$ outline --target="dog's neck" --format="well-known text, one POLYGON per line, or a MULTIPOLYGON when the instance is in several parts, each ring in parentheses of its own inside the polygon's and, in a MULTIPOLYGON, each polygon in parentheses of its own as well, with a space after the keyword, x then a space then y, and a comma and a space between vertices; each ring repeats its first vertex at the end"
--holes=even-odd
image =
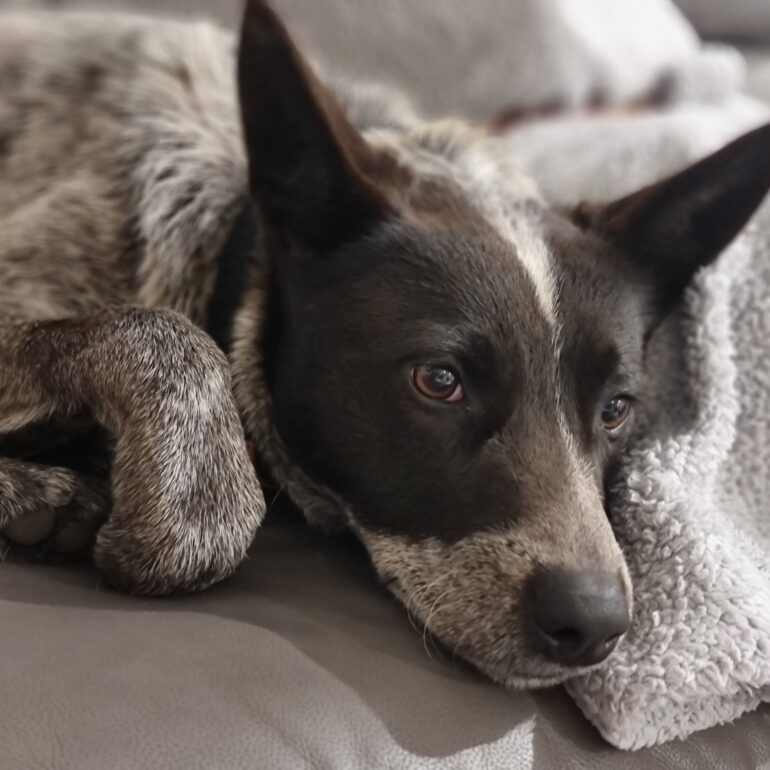
POLYGON ((258 260, 254 260, 245 282, 247 287, 234 314, 229 352, 235 397, 248 438, 252 441, 258 455, 282 490, 303 513, 309 523, 327 530, 346 528, 352 523, 349 507, 336 493, 312 480, 290 460, 287 449, 277 430, 273 417, 272 401, 265 377, 261 340, 266 308, 268 275, 258 260))
POLYGON ((260 260, 256 244, 257 226, 251 202, 244 201, 220 253, 215 287, 209 302, 207 330, 220 347, 230 358, 235 396, 243 419, 248 437, 253 443, 259 457, 280 486, 311 523, 328 529, 344 526, 349 520, 346 506, 334 493, 310 480, 289 458, 287 450, 273 422, 271 399, 265 378, 261 349, 261 336, 266 304, 266 265, 260 260))
POLYGON ((217 273, 214 288, 208 305, 206 330, 223 351, 228 352, 233 342, 233 327, 238 308, 242 305, 250 268, 254 261, 254 248, 256 233, 256 226, 251 201, 244 200, 227 237, 217 260, 217 273))
MULTIPOLYGON (((269 260, 254 245, 256 213, 247 206, 235 223, 223 248, 214 292, 209 308, 209 331, 228 354, 231 364, 234 394, 248 438, 252 441, 259 457, 276 481, 311 524, 327 529, 356 528, 350 508, 338 494, 314 481, 292 461, 274 422, 273 409, 262 358, 262 332, 267 310, 269 260)), ((474 201, 483 208, 489 220, 506 230, 512 227, 509 208, 532 204, 539 207, 540 199, 536 186, 510 161, 509 154, 498 146, 479 140, 481 135, 463 124, 450 121, 432 124, 414 123, 397 115, 385 120, 379 114, 365 135, 372 144, 391 153, 420 176, 427 178, 450 179, 466 188, 474 201)), ((360 123, 367 124, 366 116, 357 115, 360 123)))

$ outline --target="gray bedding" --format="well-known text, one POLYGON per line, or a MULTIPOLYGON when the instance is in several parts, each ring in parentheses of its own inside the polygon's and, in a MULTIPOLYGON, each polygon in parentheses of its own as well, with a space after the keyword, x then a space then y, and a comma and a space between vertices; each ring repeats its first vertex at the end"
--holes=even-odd
POLYGON ((140 600, 116 594, 102 586, 90 568, 1 565, 0 572, 0 766, 4 770, 177 770, 242 770, 285 768, 371 769, 384 768, 537 768, 541 770, 568 768, 639 770, 650 768, 756 768, 770 762, 770 708, 743 717, 735 726, 711 729, 681 742, 628 754, 606 745, 563 692, 507 693, 431 650, 432 660, 401 609, 376 585, 362 553, 348 541, 329 540, 276 510, 235 579, 201 596, 171 600, 140 600))

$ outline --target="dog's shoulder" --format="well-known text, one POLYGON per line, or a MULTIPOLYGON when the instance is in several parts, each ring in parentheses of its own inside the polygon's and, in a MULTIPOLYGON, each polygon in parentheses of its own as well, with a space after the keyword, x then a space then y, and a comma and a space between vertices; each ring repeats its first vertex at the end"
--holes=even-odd
MULTIPOLYGON (((209 23, 169 21, 122 14, 17 12, 3 14, 0 26, 0 220, 7 239, 0 249, 0 274, 13 284, 17 304, 29 305, 29 296, 57 296, 34 311, 42 315, 79 312, 101 302, 137 301, 146 305, 171 305, 195 317, 202 303, 196 295, 181 306, 179 298, 191 294, 184 282, 187 254, 210 261, 229 223, 228 214, 245 188, 245 168, 234 82, 235 40, 232 34, 209 23), (25 284, 14 267, 12 244, 67 244, 72 273, 83 287, 84 306, 72 302, 73 290, 60 275, 44 274, 47 287, 25 284), (95 283, 94 276, 111 274, 113 281, 95 283)), ((51 264, 52 258, 42 247, 28 258, 38 265, 51 264)))
POLYGON ((142 69, 167 68, 170 62, 182 60, 189 64, 198 60, 202 66, 215 67, 217 60, 222 61, 224 51, 232 63, 234 53, 234 39, 231 33, 207 21, 185 21, 145 16, 122 12, 14 10, 0 11, 0 60, 3 66, 15 68, 20 84, 31 85, 42 76, 56 70, 64 77, 88 62, 98 62, 103 73, 119 76, 125 72, 137 73, 142 69))
MULTIPOLYGON (((49 132, 45 139, 49 143, 67 128, 77 129, 76 140, 95 139, 114 153, 118 148, 110 142, 119 139, 122 154, 160 141, 165 134, 186 132, 200 139, 202 128, 210 128, 210 133, 222 133, 221 123, 237 127, 237 112, 233 79, 235 42, 231 34, 207 22, 182 22, 121 14, 26 12, 0 14, 0 118, 7 151, 16 149, 6 136, 13 126, 12 116, 25 119, 16 121, 17 132, 23 132, 27 141, 35 141, 35 133, 49 132)), ((87 149, 94 153, 93 141, 87 149)))

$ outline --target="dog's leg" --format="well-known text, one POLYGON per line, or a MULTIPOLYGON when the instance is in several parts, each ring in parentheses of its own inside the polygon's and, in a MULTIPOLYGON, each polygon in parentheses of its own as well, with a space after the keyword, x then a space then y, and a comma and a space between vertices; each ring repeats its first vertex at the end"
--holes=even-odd
MULTIPOLYGON (((86 318, 43 323, 0 322, 0 434, 16 431, 36 421, 88 413, 115 437, 111 482, 112 511, 98 532, 94 549, 95 561, 112 583, 129 591, 158 594, 204 588, 231 573, 245 554, 265 511, 263 498, 246 450, 242 430, 230 388, 230 372, 225 358, 206 334, 174 312, 133 309, 86 318)), ((0 493, 8 519, 17 511, 24 481, 38 485, 29 506, 45 525, 46 508, 81 490, 77 477, 48 472, 49 478, 41 483, 39 467, 6 462, 0 468, 0 493), (55 495, 53 478, 64 479, 62 498, 55 495)))

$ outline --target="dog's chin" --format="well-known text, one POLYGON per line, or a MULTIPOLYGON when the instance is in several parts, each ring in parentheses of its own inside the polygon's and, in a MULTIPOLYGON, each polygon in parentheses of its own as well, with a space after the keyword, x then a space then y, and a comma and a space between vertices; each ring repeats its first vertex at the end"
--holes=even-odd
MULTIPOLYGON (((602 665, 604 661, 591 666, 567 668, 533 656, 531 660, 514 660, 514 654, 509 665, 484 660, 482 656, 475 655, 471 649, 460 650, 449 640, 445 639, 428 626, 426 630, 433 635, 434 639, 482 674, 504 688, 514 690, 542 689, 560 685, 571 679, 582 675, 602 665)), ((407 604, 396 578, 390 578, 383 581, 384 586, 404 604, 407 604)))
POLYGON ((473 662, 474 667, 497 684, 507 689, 520 690, 542 689, 560 685, 571 679, 582 675, 596 668, 598 664, 593 666, 574 668, 563 668, 555 666, 548 666, 549 670, 528 672, 524 666, 507 669, 477 662, 473 662))

